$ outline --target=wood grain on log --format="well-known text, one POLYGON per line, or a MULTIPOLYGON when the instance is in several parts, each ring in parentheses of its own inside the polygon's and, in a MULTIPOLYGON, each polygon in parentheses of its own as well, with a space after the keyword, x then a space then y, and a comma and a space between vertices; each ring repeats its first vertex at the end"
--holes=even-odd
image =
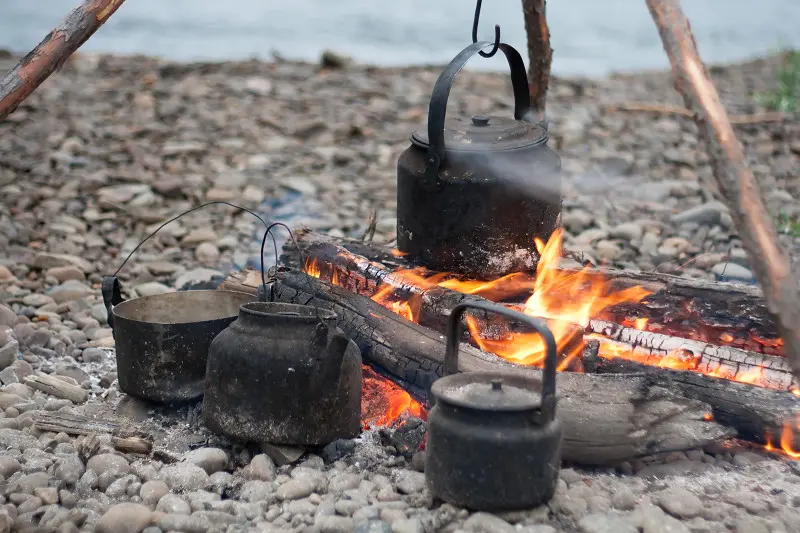
POLYGON ((751 170, 748 166, 743 147, 736 137, 729 119, 716 90, 699 55, 689 22, 681 9, 679 0, 647 0, 648 7, 657 27, 665 50, 669 58, 677 90, 681 95, 687 108, 693 113, 700 136, 706 145, 716 183, 729 209, 742 244, 754 260, 752 266, 763 291, 770 310, 775 316, 779 333, 784 342, 785 351, 796 377, 800 380, 800 287, 791 270, 787 255, 778 242, 775 224, 766 209, 757 183, 751 170))
POLYGON ((527 44, 529 59, 529 67, 528 76, 532 107, 537 114, 538 121, 544 120, 546 116, 546 97, 549 85, 552 59, 552 49, 550 45, 550 37, 548 25, 546 19, 546 0, 522 0, 525 28, 527 36, 527 44))
POLYGON ((789 364, 786 358, 759 354, 735 348, 715 345, 705 342, 634 329, 602 320, 590 320, 588 330, 633 347, 632 353, 643 362, 667 368, 671 367, 681 370, 692 370, 715 377, 786 391, 798 389, 800 385, 793 375, 789 364), (670 362, 664 359, 675 359, 670 362))
POLYGON ((25 56, 8 72, 0 80, 0 122, 11 113, 37 88, 54 72, 60 68, 73 52, 79 48, 122 4, 125 0, 87 0, 82 4, 71 11, 60 25, 53 30, 29 53, 25 56))
MULTIPOLYGON (((711 408, 705 403, 687 399, 660 386, 650 387, 645 377, 560 373, 557 381, 558 415, 564 428, 563 456, 566 461, 590 465, 610 465, 648 454, 692 448, 731 435, 728 429, 705 419, 711 408)), ((392 377, 418 398, 425 399, 431 383, 441 375, 445 346, 443 335, 407 320, 365 297, 296 271, 282 270, 274 287, 276 300, 318 306, 336 311, 338 326, 359 345, 365 360, 392 377)), ((461 345, 459 371, 500 371, 540 377, 541 371, 535 368, 518 366, 468 345, 461 345)), ((256 293, 256 287, 241 286, 241 290, 256 293)))
MULTIPOLYGON (((632 361, 620 359, 603 359, 591 354, 583 358, 584 371, 600 374, 613 373, 646 375, 668 388, 676 388, 688 396, 712 405, 715 420, 737 430, 739 436, 748 440, 764 444, 777 443, 785 425, 795 426, 797 416, 800 411, 800 397, 788 392, 755 387, 745 384, 716 379, 698 373, 651 367, 632 361)), ((800 433, 795 432, 788 444, 795 450, 800 449, 800 433)))

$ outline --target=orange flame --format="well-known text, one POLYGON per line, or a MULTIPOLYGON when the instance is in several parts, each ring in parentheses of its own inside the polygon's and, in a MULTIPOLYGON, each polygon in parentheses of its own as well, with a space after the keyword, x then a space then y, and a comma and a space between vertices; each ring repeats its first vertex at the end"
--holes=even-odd
POLYGON ((363 372, 362 383, 362 428, 390 425, 405 415, 425 418, 425 412, 422 406, 397 384, 381 376, 365 364, 362 368, 363 372))
POLYGON ((795 445, 795 432, 800 433, 800 414, 797 414, 793 425, 791 422, 785 422, 782 428, 780 440, 780 450, 773 445, 771 434, 766 436, 767 443, 765 449, 769 451, 779 452, 793 459, 800 459, 800 450, 795 445))

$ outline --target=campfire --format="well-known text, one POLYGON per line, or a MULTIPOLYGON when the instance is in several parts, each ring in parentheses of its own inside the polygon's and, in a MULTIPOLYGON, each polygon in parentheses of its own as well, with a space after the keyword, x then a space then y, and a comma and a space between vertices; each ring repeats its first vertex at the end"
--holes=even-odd
MULTIPOLYGON (((596 357, 605 360, 621 360, 657 368, 686 371, 769 389, 784 389, 800 397, 800 389, 788 373, 776 378, 776 363, 782 355, 781 338, 761 336, 755 331, 747 338, 717 329, 699 316, 686 304, 676 314, 684 314, 680 323, 665 312, 666 320, 655 320, 647 316, 637 316, 655 291, 642 284, 620 288, 613 278, 605 276, 590 266, 575 270, 559 269, 562 252, 562 234, 558 229, 546 243, 536 238, 535 246, 541 257, 535 274, 517 272, 489 281, 469 279, 452 273, 433 272, 421 267, 387 269, 378 261, 368 261, 342 248, 328 262, 324 253, 311 254, 302 268, 309 275, 352 290, 353 271, 383 270, 379 283, 358 285, 357 292, 369 295, 374 302, 408 320, 419 323, 423 317, 426 297, 442 289, 479 297, 515 308, 529 315, 547 319, 558 345, 560 356, 559 371, 583 372, 582 356, 589 341, 596 341, 596 357), (729 359, 709 360, 711 341, 717 353, 733 355, 729 359), (743 347, 751 349, 746 358, 735 359, 743 347)), ((498 317, 480 317, 468 313, 466 321, 470 343, 515 364, 541 368, 544 357, 544 346, 539 335, 514 330, 514 325, 498 317)), ((372 414, 365 420, 370 424, 386 424, 407 410, 419 416, 423 408, 409 394, 389 380, 372 372, 364 391, 379 389, 383 396, 383 415, 372 414)), ((765 432, 764 439, 767 450, 779 450, 793 458, 800 457, 795 438, 800 432, 799 418, 783 421, 779 433, 765 432)), ((402 260, 403 254, 396 249, 389 251, 392 257, 402 260)), ((718 329, 723 330, 728 323, 720 319, 718 329)))

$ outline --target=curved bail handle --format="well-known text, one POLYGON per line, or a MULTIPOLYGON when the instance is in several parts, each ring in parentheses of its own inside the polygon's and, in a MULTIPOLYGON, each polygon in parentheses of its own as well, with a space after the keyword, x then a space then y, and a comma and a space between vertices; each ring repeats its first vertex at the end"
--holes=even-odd
POLYGON ((107 311, 107 322, 113 333, 114 329, 113 311, 113 307, 125 301, 121 294, 121 286, 119 280, 116 276, 103 276, 101 287, 101 292, 104 304, 107 311))
POLYGON ((444 362, 443 376, 458 373, 458 355, 461 333, 461 319, 467 309, 471 308, 496 313, 531 326, 544 340, 546 349, 545 363, 542 380, 541 401, 541 409, 544 422, 552 421, 555 415, 556 370, 557 360, 557 347, 555 339, 546 322, 500 305, 488 302, 466 300, 455 306, 450 313, 447 326, 446 347, 444 362))
MULTIPOLYGON (((428 121, 428 138, 429 142, 424 179, 425 185, 431 188, 436 188, 438 181, 438 172, 445 155, 445 144, 444 133, 447 104, 451 88, 455 78, 471 57, 484 48, 490 46, 495 46, 493 42, 479 41, 463 49, 440 74, 434 86, 429 104, 428 121)), ((506 43, 499 43, 498 47, 505 55, 509 64, 515 103, 514 118, 536 124, 536 118, 531 107, 531 103, 525 63, 517 50, 506 43)))

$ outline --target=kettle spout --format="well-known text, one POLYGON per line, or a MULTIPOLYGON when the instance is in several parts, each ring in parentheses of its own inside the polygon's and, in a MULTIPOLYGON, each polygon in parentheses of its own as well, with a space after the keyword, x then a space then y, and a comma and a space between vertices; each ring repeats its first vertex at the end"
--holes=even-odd
POLYGON ((318 362, 311 380, 311 391, 314 397, 326 402, 330 399, 334 398, 339 389, 340 384, 343 360, 350 341, 350 339, 342 334, 334 332, 318 362))

